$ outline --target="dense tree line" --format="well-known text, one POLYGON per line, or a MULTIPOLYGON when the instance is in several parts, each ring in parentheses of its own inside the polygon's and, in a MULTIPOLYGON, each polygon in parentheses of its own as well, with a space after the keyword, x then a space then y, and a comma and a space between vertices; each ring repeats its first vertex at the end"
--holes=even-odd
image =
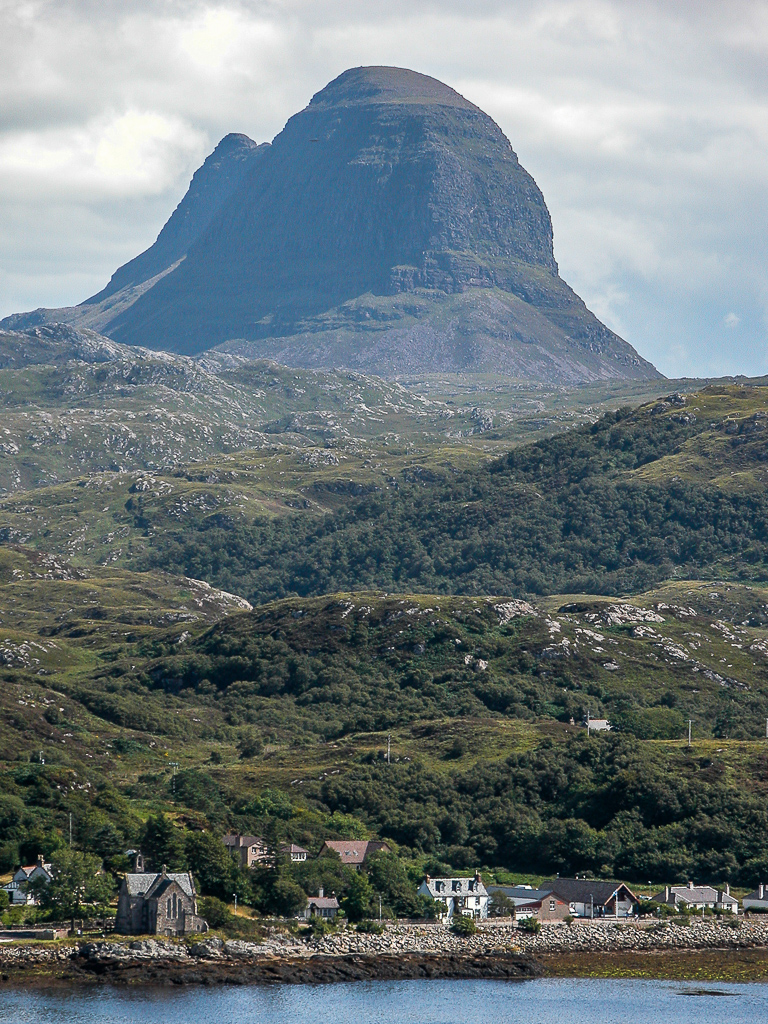
MULTIPOLYGON (((675 479, 647 482, 628 473, 677 450, 699 427, 666 417, 655 417, 646 411, 609 413, 596 424, 516 450, 486 467, 463 472, 407 472, 392 486, 360 495, 350 494, 341 510, 320 518, 304 514, 257 520, 250 524, 210 516, 175 530, 154 531, 142 566, 176 569, 196 578, 204 578, 260 602, 292 594, 305 595, 368 588, 436 593, 584 592, 609 593, 642 589, 680 569, 692 577, 704 571, 764 579, 768 570, 768 496, 764 491, 728 492, 675 479)), ((753 439, 750 451, 762 444, 753 439)))
POLYGON ((534 750, 447 776, 432 772, 418 764, 363 767, 322 783, 321 799, 327 807, 355 815, 402 844, 467 868, 485 864, 544 874, 586 872, 635 880, 704 877, 752 885, 768 873, 768 813, 761 795, 730 783, 721 764, 680 754, 672 764, 631 738, 614 735, 591 739, 581 736, 565 744, 543 743, 534 750))

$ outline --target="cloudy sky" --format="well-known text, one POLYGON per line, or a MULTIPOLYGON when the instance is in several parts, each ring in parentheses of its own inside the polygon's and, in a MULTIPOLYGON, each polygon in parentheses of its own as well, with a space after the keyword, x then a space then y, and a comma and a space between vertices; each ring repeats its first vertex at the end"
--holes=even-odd
POLYGON ((560 272, 600 317, 669 376, 768 373, 768 0, 688 0, 387 0, 0 0, 0 313, 76 303, 104 286, 114 269, 150 244, 185 190, 192 173, 224 133, 237 130, 266 141, 328 81, 350 66, 379 63, 410 67, 444 80, 492 115, 542 189, 552 213, 560 272))

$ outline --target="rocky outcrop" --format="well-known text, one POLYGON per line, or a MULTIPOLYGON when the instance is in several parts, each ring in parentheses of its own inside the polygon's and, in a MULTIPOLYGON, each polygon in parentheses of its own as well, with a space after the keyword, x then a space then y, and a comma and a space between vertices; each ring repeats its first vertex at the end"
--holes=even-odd
POLYGON ((512 980, 539 976, 538 958, 569 954, 613 954, 733 951, 768 947, 768 922, 696 920, 685 926, 674 922, 654 924, 576 922, 544 926, 536 936, 507 923, 481 925, 474 936, 460 938, 442 925, 389 925, 380 936, 346 929, 317 940, 305 941, 288 933, 274 932, 261 942, 225 941, 213 935, 190 945, 180 941, 146 939, 129 942, 97 941, 75 947, 0 946, 0 977, 5 981, 113 982, 123 984, 190 984, 305 983, 381 979, 436 978, 496 978, 512 980))
POLYGON ((226 343, 226 351, 306 367, 348 367, 387 376, 418 371, 484 370, 555 383, 658 376, 653 367, 599 321, 559 276, 554 256, 551 220, 541 191, 521 164, 502 131, 487 114, 441 82, 402 68, 353 68, 329 84, 293 117, 270 145, 258 146, 244 136, 227 136, 194 177, 188 193, 150 249, 117 271, 105 290, 72 309, 41 310, 8 318, 1 324, 16 330, 57 320, 100 331, 119 342, 192 354, 226 343))

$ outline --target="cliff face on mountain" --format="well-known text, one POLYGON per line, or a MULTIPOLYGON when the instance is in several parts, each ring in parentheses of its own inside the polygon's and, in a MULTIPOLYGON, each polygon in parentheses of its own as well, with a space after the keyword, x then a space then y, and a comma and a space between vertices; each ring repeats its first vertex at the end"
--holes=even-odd
POLYGON ((227 136, 193 178, 191 188, 150 249, 117 271, 104 291, 71 310, 41 310, 8 318, 2 325, 15 330, 57 320, 91 328, 120 342, 194 354, 217 345, 252 356, 266 356, 291 365, 352 367, 380 374, 455 369, 499 371, 530 379, 567 381, 657 376, 655 369, 597 319, 559 276, 553 253, 551 220, 541 192, 519 162, 504 134, 488 115, 442 83, 414 72, 391 68, 359 68, 343 73, 294 116, 270 145, 257 146, 244 136, 227 136))

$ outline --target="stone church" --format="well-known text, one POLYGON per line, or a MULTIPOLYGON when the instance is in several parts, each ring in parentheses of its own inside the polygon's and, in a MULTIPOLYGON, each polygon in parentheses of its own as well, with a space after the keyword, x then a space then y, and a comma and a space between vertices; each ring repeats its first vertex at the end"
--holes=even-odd
POLYGON ((126 934, 152 934, 170 936, 178 936, 208 931, 207 922, 197 914, 197 896, 191 872, 168 873, 164 865, 160 873, 144 871, 142 858, 137 857, 137 871, 125 875, 119 894, 115 928, 116 932, 126 934))

